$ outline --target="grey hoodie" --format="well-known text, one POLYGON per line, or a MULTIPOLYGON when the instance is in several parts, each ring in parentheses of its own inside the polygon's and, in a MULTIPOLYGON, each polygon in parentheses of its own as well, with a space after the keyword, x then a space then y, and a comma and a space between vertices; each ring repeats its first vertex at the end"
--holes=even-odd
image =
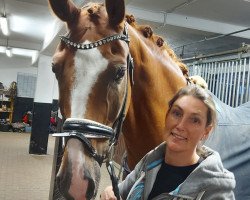
MULTIPOLYGON (((165 193, 158 196, 153 199, 156 200, 196 200, 200 199, 205 200, 235 200, 233 190, 236 184, 235 180, 234 175, 223 167, 219 154, 207 147, 203 146, 203 153, 198 153, 201 158, 201 162, 187 178, 187 179, 174 190, 169 193, 165 193)), ((146 200, 151 192, 156 176, 161 166, 165 153, 166 145, 167 144, 163 143, 157 147, 144 156, 141 161, 137 164, 135 168, 127 177, 124 181, 119 184, 120 194, 123 200, 132 200, 141 199, 146 200)))

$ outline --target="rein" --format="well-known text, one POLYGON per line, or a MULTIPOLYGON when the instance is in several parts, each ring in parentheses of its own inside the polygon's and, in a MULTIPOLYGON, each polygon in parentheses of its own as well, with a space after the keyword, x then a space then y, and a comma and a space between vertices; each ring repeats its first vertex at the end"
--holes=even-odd
MULTIPOLYGON (((127 60, 127 72, 126 89, 122 105, 119 114, 112 127, 112 128, 100 123, 91 120, 85 119, 77 119, 71 118, 66 120, 63 125, 64 133, 55 133, 51 135, 57 137, 62 137, 77 138, 83 143, 87 150, 90 156, 94 158, 100 165, 106 160, 106 166, 110 176, 113 188, 114 193, 118 200, 120 199, 118 184, 118 179, 115 174, 114 170, 113 161, 113 148, 117 143, 121 130, 123 122, 125 118, 125 110, 127 102, 128 88, 128 76, 130 77, 131 87, 134 83, 133 76, 133 71, 134 67, 133 63, 133 59, 129 53, 127 60), (91 138, 109 138, 109 149, 107 153, 103 156, 98 154, 95 148, 94 148, 89 140, 91 138)), ((71 47, 82 50, 86 50, 95 48, 115 40, 124 40, 129 46, 129 38, 128 31, 127 22, 125 22, 124 29, 122 34, 117 34, 103 38, 94 42, 86 44, 82 43, 78 43, 71 41, 69 37, 63 36, 59 36, 62 42, 71 47)))

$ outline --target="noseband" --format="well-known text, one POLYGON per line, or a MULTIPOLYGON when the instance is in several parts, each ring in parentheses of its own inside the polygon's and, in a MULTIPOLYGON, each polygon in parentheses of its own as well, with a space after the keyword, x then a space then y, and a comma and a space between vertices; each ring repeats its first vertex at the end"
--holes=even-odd
MULTIPOLYGON (((127 100, 128 82, 128 75, 127 77, 126 88, 125 95, 123 99, 123 103, 117 118, 113 124, 112 128, 94 121, 85 119, 76 119, 70 118, 65 121, 63 125, 64 133, 56 133, 52 135, 58 137, 62 137, 77 138, 82 142, 86 148, 90 156, 94 158, 100 165, 107 159, 107 168, 111 177, 112 184, 118 200, 119 192, 117 184, 117 180, 115 176, 113 167, 112 162, 112 156, 113 147, 117 142, 122 126, 125 116, 125 109, 127 100), (91 138, 109 138, 109 149, 106 155, 99 155, 89 140, 91 138)), ((129 38, 128 31, 127 22, 125 22, 124 29, 123 33, 110 36, 88 44, 78 43, 71 41, 69 37, 64 36, 60 36, 61 41, 70 47, 82 50, 86 50, 95 48, 115 40, 124 40, 129 46, 129 38)), ((127 69, 129 77, 130 75, 131 87, 133 84, 133 69, 134 67, 132 58, 129 52, 127 59, 127 69)))

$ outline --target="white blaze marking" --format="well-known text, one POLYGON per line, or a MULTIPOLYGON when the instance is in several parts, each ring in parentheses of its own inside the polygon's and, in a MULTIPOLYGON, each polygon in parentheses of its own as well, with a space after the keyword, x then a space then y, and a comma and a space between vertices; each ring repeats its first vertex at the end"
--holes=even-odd
MULTIPOLYGON (((102 55, 98 49, 96 48, 92 48, 94 49, 86 50, 77 50, 75 57, 75 82, 74 82, 71 94, 71 117, 74 118, 80 118, 84 117, 86 110, 86 106, 89 94, 90 94, 92 88, 97 80, 98 76, 102 72, 107 68, 108 62, 102 55)), ((90 43, 87 40, 86 43, 90 43)))

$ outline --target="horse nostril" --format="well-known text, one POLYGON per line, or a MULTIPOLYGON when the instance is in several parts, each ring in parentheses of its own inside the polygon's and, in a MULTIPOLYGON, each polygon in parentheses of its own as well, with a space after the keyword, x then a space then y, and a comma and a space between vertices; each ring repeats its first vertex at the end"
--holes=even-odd
POLYGON ((89 170, 85 170, 84 173, 84 180, 87 180, 88 182, 88 187, 86 191, 86 199, 95 199, 95 198, 97 194, 97 190, 99 185, 100 177, 100 168, 97 162, 94 162, 93 170, 94 174, 92 176, 89 170))
POLYGON ((66 199, 72 199, 72 197, 69 193, 70 183, 71 178, 68 176, 62 177, 61 175, 57 175, 56 178, 56 186, 57 186, 55 190, 55 196, 61 197, 62 194, 66 199))
POLYGON ((56 71, 55 70, 55 66, 56 66, 53 62, 51 63, 52 71, 53 72, 55 73, 56 71))
POLYGON ((95 189, 95 184, 93 178, 91 176, 90 172, 87 170, 85 170, 84 173, 84 180, 87 180, 88 182, 88 187, 86 193, 86 199, 90 199, 93 198, 94 193, 95 189))

